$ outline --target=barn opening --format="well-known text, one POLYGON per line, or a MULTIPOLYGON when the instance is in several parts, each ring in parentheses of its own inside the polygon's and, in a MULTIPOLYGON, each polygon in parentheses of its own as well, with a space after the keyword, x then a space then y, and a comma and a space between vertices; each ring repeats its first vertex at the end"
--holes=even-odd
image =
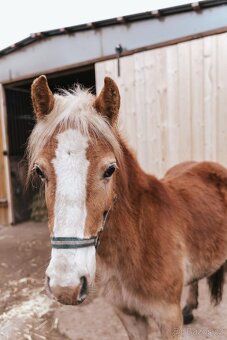
MULTIPOLYGON (((9 150, 8 154, 10 165, 10 173, 12 186, 12 197, 13 207, 14 223, 18 223, 30 219, 32 211, 32 206, 35 195, 37 196, 39 189, 36 185, 31 184, 27 190, 25 190, 26 175, 27 167, 25 157, 26 146, 27 140, 32 130, 35 123, 32 107, 30 92, 31 85, 34 78, 11 84, 5 86, 5 92, 7 112, 7 123, 9 150)), ((52 91, 55 91, 60 88, 68 89, 78 83, 89 89, 95 94, 95 75, 94 64, 80 69, 76 69, 64 72, 52 74, 48 75, 48 82, 52 91)))

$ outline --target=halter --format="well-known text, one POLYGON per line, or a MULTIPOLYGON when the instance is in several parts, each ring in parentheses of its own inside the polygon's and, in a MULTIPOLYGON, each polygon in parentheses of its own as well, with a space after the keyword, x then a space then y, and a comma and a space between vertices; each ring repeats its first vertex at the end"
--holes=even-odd
POLYGON ((94 236, 90 238, 66 237, 53 237, 51 238, 51 242, 52 248, 59 249, 74 249, 83 248, 91 246, 95 246, 96 248, 97 240, 97 236, 94 236))
POLYGON ((103 223, 101 228, 96 236, 92 236, 89 238, 68 237, 51 237, 51 242, 52 248, 57 249, 76 249, 88 247, 93 246, 97 249, 100 243, 100 236, 104 229, 106 225, 106 222, 108 218, 110 211, 116 200, 116 197, 115 197, 112 205, 109 209, 104 215, 103 223))

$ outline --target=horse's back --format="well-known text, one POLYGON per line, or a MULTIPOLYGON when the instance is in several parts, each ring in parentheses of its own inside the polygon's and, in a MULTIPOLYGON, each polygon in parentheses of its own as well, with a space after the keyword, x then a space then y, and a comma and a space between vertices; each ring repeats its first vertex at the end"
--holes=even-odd
POLYGON ((171 179, 180 175, 185 172, 185 171, 190 169, 193 165, 198 164, 197 162, 191 161, 185 161, 187 162, 182 162, 175 165, 169 169, 167 171, 164 176, 164 179, 171 179))
POLYGON ((220 164, 215 162, 210 161, 198 162, 192 161, 187 162, 183 162, 176 165, 170 168, 166 173, 163 178, 163 182, 169 181, 174 182, 182 178, 186 180, 190 178, 191 181, 193 178, 209 182, 218 185, 222 185, 227 188, 227 169, 220 164))
POLYGON ((180 207, 181 205, 184 211, 186 205, 186 208, 190 213, 192 217, 197 210, 202 217, 206 212, 206 216, 210 212, 214 213, 217 212, 219 216, 223 217, 223 213, 227 213, 227 169, 218 163, 205 161, 207 162, 189 162, 181 163, 173 167, 167 172, 162 181, 170 190, 178 201, 180 207))
POLYGON ((182 225, 179 226, 183 236, 186 249, 186 257, 187 267, 186 282, 209 275, 220 267, 224 263, 227 258, 227 169, 217 163, 211 162, 188 162, 176 166, 169 170, 162 181, 170 188, 170 192, 174 193, 175 200, 177 201, 177 212, 181 218, 182 225))

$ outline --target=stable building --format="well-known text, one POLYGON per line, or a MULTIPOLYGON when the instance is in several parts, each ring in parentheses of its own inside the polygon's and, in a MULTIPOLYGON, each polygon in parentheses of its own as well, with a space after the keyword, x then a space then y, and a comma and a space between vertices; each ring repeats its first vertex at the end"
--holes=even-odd
POLYGON ((0 224, 13 224, 29 218, 30 210, 33 194, 31 190, 24 192, 26 166, 23 161, 28 137, 35 123, 33 115, 30 94, 30 87, 34 78, 42 73, 47 75, 51 89, 67 88, 76 83, 80 83, 89 88, 95 93, 100 91, 105 74, 113 77, 118 84, 121 92, 121 124, 130 143, 135 150, 142 167, 160 177, 171 166, 179 162, 189 160, 215 160, 227 167, 227 152, 226 148, 227 134, 227 0, 210 0, 196 2, 190 4, 69 27, 37 33, 5 49, 0 51, 0 224))

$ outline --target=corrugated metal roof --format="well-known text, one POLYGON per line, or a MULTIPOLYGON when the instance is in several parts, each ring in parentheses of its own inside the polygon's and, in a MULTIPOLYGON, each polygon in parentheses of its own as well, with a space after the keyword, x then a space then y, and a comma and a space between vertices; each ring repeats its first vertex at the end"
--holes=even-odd
POLYGON ((116 25, 123 25, 140 20, 155 19, 162 17, 179 13, 191 11, 195 10, 197 11, 205 9, 216 6, 225 5, 227 4, 227 0, 208 0, 204 1, 200 1, 178 6, 152 11, 145 12, 136 14, 113 18, 105 20, 72 26, 40 32, 32 34, 28 37, 4 49, 0 50, 0 57, 4 56, 17 50, 33 43, 44 39, 50 37, 79 32, 89 30, 94 30, 98 28, 116 25))

